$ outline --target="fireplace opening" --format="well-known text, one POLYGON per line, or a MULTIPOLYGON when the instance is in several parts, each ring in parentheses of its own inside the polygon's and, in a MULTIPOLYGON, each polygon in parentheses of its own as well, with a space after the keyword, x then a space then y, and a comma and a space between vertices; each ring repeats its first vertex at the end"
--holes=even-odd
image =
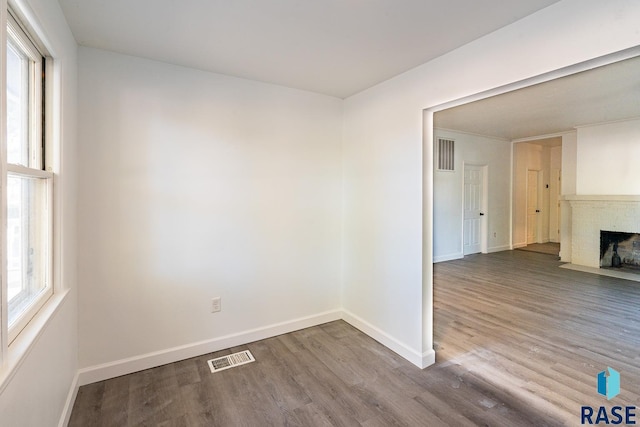
POLYGON ((600 230, 600 267, 608 269, 621 269, 640 274, 640 234, 636 233, 606 231, 600 230))

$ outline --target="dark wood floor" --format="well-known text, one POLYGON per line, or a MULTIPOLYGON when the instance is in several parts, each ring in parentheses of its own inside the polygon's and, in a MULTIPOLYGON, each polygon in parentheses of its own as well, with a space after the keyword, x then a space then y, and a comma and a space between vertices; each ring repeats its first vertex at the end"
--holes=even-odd
POLYGON ((435 334, 437 363, 422 371, 341 320, 224 351, 81 387, 71 417, 70 426, 442 426, 532 426, 579 425, 580 406, 640 405, 640 284, 558 268, 556 256, 522 251, 511 251, 475 256, 435 265, 435 334), (249 348, 258 361, 211 375, 206 362, 212 357, 249 348), (610 401, 596 393, 596 374, 609 366, 621 372, 622 393, 610 401))

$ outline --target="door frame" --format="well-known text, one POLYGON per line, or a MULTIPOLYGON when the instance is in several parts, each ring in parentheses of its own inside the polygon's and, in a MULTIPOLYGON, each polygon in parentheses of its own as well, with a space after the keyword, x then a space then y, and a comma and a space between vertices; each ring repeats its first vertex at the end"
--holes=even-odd
POLYGON ((482 199, 481 205, 481 209, 484 214, 481 219, 480 246, 480 253, 488 253, 488 181, 488 164, 484 163, 465 162, 463 159, 462 166, 461 195, 462 202, 461 205, 462 210, 461 215, 461 228, 462 232, 460 236, 460 244, 461 252, 464 257, 464 213, 465 209, 464 198, 464 190, 465 172, 466 166, 472 166, 481 168, 483 186, 481 195, 482 199))
POLYGON ((557 243, 560 243, 562 217, 561 216, 561 195, 562 169, 558 168, 551 168, 550 171, 549 212, 549 241, 557 243), (554 239, 550 238, 553 234, 554 239))
POLYGON ((544 184, 544 171, 540 169, 535 169, 527 168, 527 177, 525 189, 526 198, 525 199, 526 203, 525 208, 526 216, 525 239, 526 245, 530 244, 528 239, 529 225, 529 217, 528 213, 529 209, 529 200, 528 196, 529 184, 528 173, 532 171, 537 173, 537 184, 536 182, 537 190, 537 200, 536 202, 539 215, 536 215, 536 230, 535 241, 531 243, 543 243, 542 234, 542 214, 541 206, 543 205, 543 193, 542 189, 544 184))

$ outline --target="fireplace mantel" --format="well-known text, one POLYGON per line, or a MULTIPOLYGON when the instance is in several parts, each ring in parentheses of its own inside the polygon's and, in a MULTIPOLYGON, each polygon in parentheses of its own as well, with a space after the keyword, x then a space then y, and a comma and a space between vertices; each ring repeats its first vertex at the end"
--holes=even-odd
POLYGON ((561 199, 571 202, 635 202, 640 202, 640 195, 564 195, 561 199))

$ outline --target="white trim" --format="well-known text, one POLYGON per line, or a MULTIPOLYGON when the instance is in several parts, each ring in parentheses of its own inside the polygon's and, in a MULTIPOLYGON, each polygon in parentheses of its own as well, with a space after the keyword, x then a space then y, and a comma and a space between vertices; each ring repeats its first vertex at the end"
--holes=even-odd
POLYGON ((546 139, 561 137, 575 132, 575 129, 570 131, 565 131, 548 134, 533 136, 515 139, 510 142, 514 143, 530 142, 534 141, 546 139))
POLYGON ((337 320, 343 320, 383 345, 419 368, 423 369, 435 363, 435 352, 432 348, 422 353, 413 349, 361 318, 346 310, 332 310, 314 315, 221 337, 119 360, 78 370, 71 384, 59 422, 57 426, 63 427, 68 424, 79 387, 88 384, 109 379, 174 362, 241 345, 337 320))
POLYGON ((448 261, 460 259, 462 259, 464 256, 462 252, 456 252, 458 253, 446 254, 448 255, 434 256, 433 259, 433 263, 436 263, 448 261))
POLYGON ((481 220, 481 253, 488 253, 489 229, 490 208, 489 207, 489 164, 484 164, 481 166, 483 183, 482 200, 482 209, 484 216, 481 220))
MULTIPOLYGON (((434 232, 433 228, 434 210, 434 144, 435 133, 433 128, 434 112, 425 110, 423 114, 423 131, 422 136, 423 140, 420 148, 422 152, 422 252, 421 302, 421 343, 420 350, 427 351, 433 348, 433 321, 434 317, 433 308, 433 280, 434 232)), ((422 366, 426 360, 420 360, 422 366)))
POLYGON ((586 128, 595 127, 612 124, 628 122, 634 121, 638 121, 640 118, 640 116, 636 116, 634 117, 626 118, 622 119, 612 120, 600 122, 574 126, 574 129, 579 129, 586 128))
POLYGON ((22 165, 7 163, 7 172, 10 174, 26 177, 40 179, 53 179, 53 173, 48 171, 41 170, 23 166, 22 165))
POLYGON ((306 328, 341 319, 341 310, 333 310, 306 317, 241 332, 203 341, 149 353, 85 368, 78 370, 78 386, 84 385, 116 377, 186 359, 268 338, 306 328))
POLYGON ((70 386, 68 394, 58 423, 58 427, 64 427, 68 425, 72 412, 75 401, 78 393, 79 387, 78 381, 79 379, 79 374, 77 371, 70 386))
POLYGON ((37 43, 31 35, 29 29, 25 27, 21 21, 22 21, 19 17, 15 16, 16 14, 11 6, 9 6, 6 23, 7 29, 7 38, 6 42, 9 42, 9 38, 12 38, 15 43, 25 52, 32 61, 39 63, 44 55, 40 50, 37 43))
POLYGON ((632 58, 640 56, 640 46, 634 46, 632 47, 574 64, 535 76, 489 89, 467 96, 424 108, 423 111, 433 113, 491 97, 553 80, 586 71, 606 65, 632 58))
POLYGON ((489 248, 487 249, 487 253, 492 253, 510 250, 512 249, 511 245, 501 245, 503 246, 498 246, 489 248))
POLYGON ((509 194, 508 198, 509 204, 509 220, 508 224, 509 228, 508 232, 509 236, 508 240, 509 242, 510 249, 514 249, 514 241, 513 243, 514 235, 514 204, 515 202, 514 197, 515 175, 515 143, 511 142, 510 147, 510 153, 509 184, 509 194))
POLYGON ((517 243, 514 243, 512 246, 513 249, 521 248, 522 247, 526 247, 527 245, 527 243, 525 242, 521 242, 517 243))
POLYGON ((51 54, 51 50, 49 47, 48 39, 44 30, 41 21, 37 17, 28 1, 30 0, 7 0, 7 9, 11 9, 10 15, 17 21, 22 30, 26 32, 30 42, 32 43, 42 56, 47 56, 51 54))
MULTIPOLYGON (((347 311, 341 310, 332 310, 314 315, 221 337, 154 352, 80 369, 75 377, 69 396, 74 395, 80 386, 151 368, 201 355, 242 345, 337 320, 343 320, 401 356, 418 367, 423 368, 435 363, 435 352, 431 350, 421 353, 415 350, 359 317, 347 311)), ((73 402, 70 397, 66 404, 72 406, 73 402)), ((72 409, 66 407, 65 412, 72 409)))
POLYGON ((0 366, 0 396, 7 386, 35 345, 50 323, 50 321, 67 299, 70 291, 66 290, 61 292, 55 293, 32 319, 13 342, 8 347, 4 364, 0 366))
POLYGON ((438 133, 438 131, 461 134, 478 137, 497 140, 502 141, 507 143, 511 141, 507 138, 496 136, 484 134, 453 129, 441 127, 434 127, 434 132, 438 133))
POLYGON ((422 369, 435 363, 435 353, 432 349, 425 352, 421 353, 413 349, 371 324, 347 310, 342 310, 343 320, 372 338, 418 367, 422 369))
MULTIPOLYGON (((433 264, 437 263, 455 260, 464 258, 463 252, 454 253, 440 256, 433 257, 433 264)), ((492 253, 510 250, 514 248, 526 246, 526 244, 520 244, 513 247, 510 245, 505 245, 493 247, 488 247, 485 253, 492 253)))
MULTIPOLYGON (((9 376, 14 371, 6 366, 9 358, 8 343, 8 324, 8 300, 4 285, 8 279, 6 255, 7 249, 7 201, 5 196, 0 197, 0 225, 2 232, 0 232, 0 394, 4 388, 5 380, 5 369, 8 369, 9 376)), ((7 147, 6 148, 7 123, 5 109, 7 104, 6 99, 6 66, 0 66, 0 153, 6 153, 7 147)), ((6 180, 7 166, 5 157, 3 154, 0 159, 0 194, 5 195, 7 189, 6 180)), ((6 58, 6 49, 7 43, 6 30, 3 29, 0 36, 0 57, 4 62, 6 58)), ((4 27, 6 25, 8 12, 6 1, 0 1, 0 21, 4 27)))
POLYGON ((640 202, 640 195, 577 195, 574 194, 570 195, 563 195, 561 200, 567 201, 573 205, 576 202, 591 202, 595 201, 600 202, 640 202))
POLYGON ((422 353, 422 356, 421 365, 418 366, 419 368, 424 369, 434 364, 435 364, 436 359, 435 361, 436 355, 435 350, 431 349, 427 351, 422 353))

